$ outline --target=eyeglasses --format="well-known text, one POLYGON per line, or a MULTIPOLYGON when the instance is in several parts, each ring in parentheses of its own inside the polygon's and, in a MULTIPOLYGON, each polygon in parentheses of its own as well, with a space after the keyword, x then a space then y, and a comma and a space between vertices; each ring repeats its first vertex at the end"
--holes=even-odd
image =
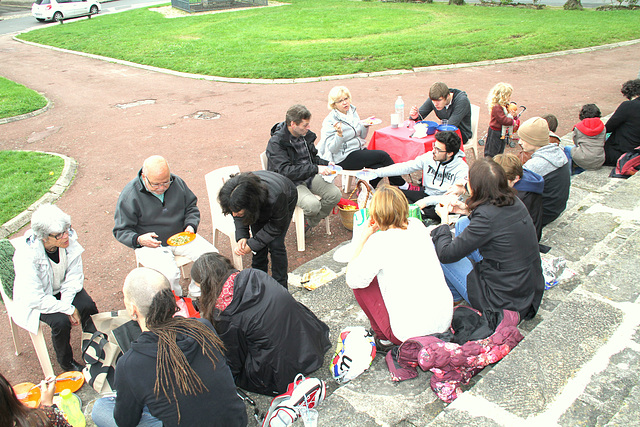
POLYGON ((149 187, 154 188, 165 187, 169 187, 174 180, 172 176, 169 181, 167 181, 159 183, 152 183, 145 175, 145 178, 149 187))
POLYGON ((467 180, 464 185, 465 190, 467 194, 470 194, 470 190, 469 183, 467 180))
POLYGON ((59 240, 63 239, 66 234, 68 237, 71 228, 69 228, 60 233, 56 234, 49 234, 49 236, 54 238, 55 240, 59 240))
POLYGON ((443 153, 441 152, 446 152, 446 149, 442 150, 444 149, 439 149, 438 147, 434 145, 433 148, 433 150, 434 154, 443 153))

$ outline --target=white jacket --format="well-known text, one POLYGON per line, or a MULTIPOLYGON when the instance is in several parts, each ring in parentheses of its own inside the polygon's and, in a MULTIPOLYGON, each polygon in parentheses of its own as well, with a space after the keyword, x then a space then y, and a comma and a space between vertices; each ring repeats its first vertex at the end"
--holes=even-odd
POLYGON ((433 151, 430 151, 417 157, 413 160, 376 169, 374 171, 378 177, 384 177, 408 174, 421 170, 423 171, 422 184, 424 187, 424 191, 427 196, 438 196, 442 195, 454 184, 463 182, 467 179, 469 167, 464 159, 465 153, 459 150, 449 162, 440 162, 433 159, 433 151))
POLYGON ((406 230, 392 229, 377 232, 370 236, 359 255, 348 264, 346 279, 348 286, 353 289, 367 288, 376 275, 389 319, 392 331, 397 338, 403 341, 413 337, 443 332, 450 326, 453 310, 453 297, 447 285, 429 233, 423 224, 415 218, 409 218, 409 224, 406 230))
POLYGON ((362 150, 365 146, 367 134, 369 128, 364 126, 361 122, 355 107, 352 104, 346 115, 335 109, 331 111, 327 117, 323 120, 321 135, 321 140, 318 146, 318 152, 320 157, 328 162, 341 163, 352 151, 362 150), (340 121, 342 132, 342 136, 338 136, 334 124, 340 121))
POLYGON ((61 313, 69 315, 73 314, 75 308, 72 304, 73 300, 78 292, 83 289, 84 274, 81 255, 84 250, 77 240, 77 234, 71 229, 69 233, 70 244, 67 249, 59 248, 66 251, 68 264, 60 290, 61 296, 60 301, 53 296, 53 271, 49 258, 45 252, 43 241, 35 237, 29 229, 16 249, 13 259, 15 271, 15 278, 13 295, 14 303, 17 309, 12 313, 15 323, 33 333, 38 331, 40 314, 61 313))

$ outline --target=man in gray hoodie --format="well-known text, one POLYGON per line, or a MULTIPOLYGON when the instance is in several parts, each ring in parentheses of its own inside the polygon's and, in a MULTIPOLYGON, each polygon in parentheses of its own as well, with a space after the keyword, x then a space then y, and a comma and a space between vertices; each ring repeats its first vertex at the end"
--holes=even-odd
POLYGON ((543 227, 558 218, 565 209, 569 195, 571 171, 569 162, 562 148, 554 144, 549 144, 549 128, 547 123, 542 117, 532 117, 520 126, 518 133, 523 150, 533 155, 522 167, 540 175, 544 178, 544 187, 542 196, 543 214, 542 223, 543 227))
POLYGON ((413 160, 384 167, 373 170, 378 177, 384 177, 408 174, 422 170, 422 185, 416 190, 412 189, 402 190, 409 202, 417 204, 423 211, 423 216, 436 220, 441 219, 435 212, 433 205, 427 206, 429 196, 440 196, 445 194, 452 185, 466 182, 468 174, 468 165, 464 159, 465 155, 460 149, 460 138, 454 131, 445 131, 436 133, 436 140, 431 151, 419 156, 413 160))

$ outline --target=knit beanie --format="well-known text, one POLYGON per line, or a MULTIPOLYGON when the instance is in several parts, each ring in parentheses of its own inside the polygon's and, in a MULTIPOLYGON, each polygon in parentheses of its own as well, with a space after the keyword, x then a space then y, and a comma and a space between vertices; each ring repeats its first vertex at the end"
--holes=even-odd
POLYGON ((533 117, 524 122, 520 127, 517 132, 521 140, 533 146, 542 147, 549 144, 549 129, 547 121, 540 117, 533 117))

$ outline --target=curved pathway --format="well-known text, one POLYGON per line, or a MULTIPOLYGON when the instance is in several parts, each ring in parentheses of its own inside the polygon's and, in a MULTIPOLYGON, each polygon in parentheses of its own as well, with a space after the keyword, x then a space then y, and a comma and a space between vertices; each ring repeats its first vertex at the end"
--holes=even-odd
MULTIPOLYGON (((424 102, 429 86, 435 81, 445 81, 451 87, 466 90, 472 102, 482 106, 479 129, 482 134, 488 123, 484 100, 491 86, 499 81, 507 81, 515 87, 514 100, 528 107, 524 118, 547 113, 555 113, 560 121, 559 134, 566 134, 577 121, 579 108, 585 103, 597 103, 604 115, 611 113, 623 99, 619 92, 620 83, 636 76, 640 54, 640 44, 554 57, 468 68, 427 71, 409 74, 283 85, 253 85, 189 79, 24 44, 3 35, 0 39, 0 75, 43 93, 54 104, 47 112, 29 119, 0 125, 0 149, 26 149, 62 153, 78 161, 78 171, 73 184, 57 204, 70 215, 84 247, 85 285, 103 311, 122 308, 121 283, 135 263, 133 253, 114 239, 111 232, 115 202, 122 188, 137 172, 144 158, 155 153, 169 158, 173 171, 182 177, 199 197, 202 216, 201 233, 210 239, 212 227, 203 175, 216 168, 237 163, 243 171, 260 169, 258 154, 264 150, 272 124, 283 120, 286 109, 294 103, 304 103, 313 112, 312 129, 318 132, 326 112, 326 96, 331 87, 338 84, 348 85, 361 116, 377 115, 387 122, 397 96, 402 95, 407 106, 424 102), (200 120, 193 117, 202 111, 221 113, 218 119, 200 120)), ((0 366, 11 382, 39 381, 41 372, 26 333, 21 334, 24 354, 18 357, 13 355, 9 328, 0 329, 0 366)), ((335 216, 332 220, 332 237, 316 230, 308 237, 307 252, 295 252, 295 238, 291 229, 288 238, 291 270, 350 237, 335 216)), ((219 246, 223 254, 229 254, 228 241, 219 246)), ((74 337, 79 344, 79 332, 74 337)))

